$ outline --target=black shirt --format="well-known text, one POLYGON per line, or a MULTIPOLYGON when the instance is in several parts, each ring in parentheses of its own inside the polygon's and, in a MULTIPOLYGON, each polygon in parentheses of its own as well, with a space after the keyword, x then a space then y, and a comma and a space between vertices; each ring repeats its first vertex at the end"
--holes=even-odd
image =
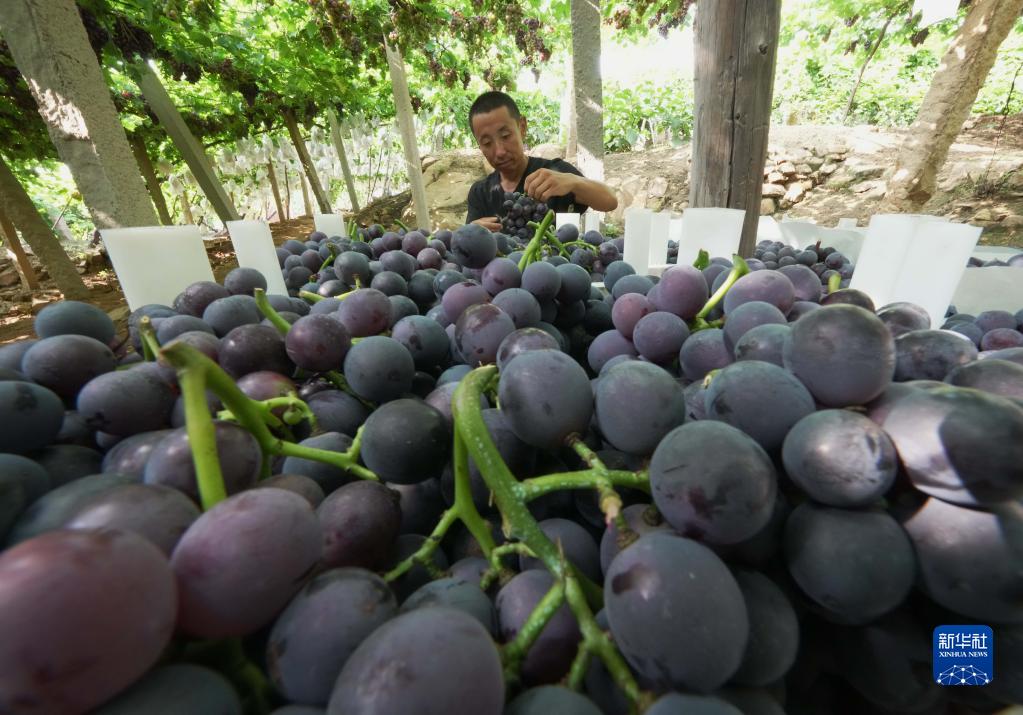
MULTIPOLYGON (((471 186, 468 196, 468 211, 466 224, 483 217, 495 216, 502 217, 505 212, 503 205, 505 192, 501 185, 500 173, 496 170, 483 179, 477 181, 471 186)), ((561 159, 546 159, 529 156, 527 160, 527 167, 515 190, 523 193, 525 179, 539 169, 546 168, 559 172, 583 176, 577 168, 561 159)), ((553 197, 546 202, 549 208, 558 213, 584 213, 589 207, 576 202, 573 193, 562 196, 553 197)))

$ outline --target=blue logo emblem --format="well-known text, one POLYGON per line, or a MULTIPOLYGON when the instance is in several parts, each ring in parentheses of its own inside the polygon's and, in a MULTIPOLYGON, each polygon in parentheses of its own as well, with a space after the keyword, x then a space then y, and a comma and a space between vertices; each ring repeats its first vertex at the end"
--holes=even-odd
POLYGON ((933 675, 935 682, 943 686, 981 686, 989 684, 994 679, 994 635, 991 627, 980 625, 943 625, 935 628, 933 634, 933 675))

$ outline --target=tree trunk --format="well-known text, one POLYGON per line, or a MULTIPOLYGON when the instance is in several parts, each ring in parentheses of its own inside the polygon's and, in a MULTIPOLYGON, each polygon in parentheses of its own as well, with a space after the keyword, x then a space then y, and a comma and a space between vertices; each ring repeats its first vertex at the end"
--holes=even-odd
POLYGON ((60 291, 64 294, 65 298, 74 300, 87 298, 89 293, 74 265, 61 246, 59 241, 39 212, 4 160, 0 156, 0 209, 21 233, 26 242, 30 245, 35 255, 44 265, 60 291))
POLYGON ((291 216, 291 197, 290 180, 286 163, 283 167, 283 180, 285 195, 284 199, 285 217, 286 220, 290 220, 291 216))
POLYGON ((185 123, 183 118, 167 92, 159 77, 146 62, 137 62, 130 67, 147 104, 156 116, 186 163, 219 219, 223 222, 239 219, 238 212, 227 194, 202 146, 185 123))
POLYGON ((301 188, 304 209, 304 213, 303 215, 311 217, 313 213, 308 186, 305 174, 299 171, 298 176, 301 188))
POLYGON ((327 109, 327 116, 330 123, 331 133, 332 140, 340 161, 346 186, 353 212, 358 212, 360 209, 355 188, 354 180, 347 157, 347 153, 344 145, 339 121, 336 112, 332 109, 327 109))
POLYGON ((964 21, 943 58, 921 105, 916 119, 907 132, 896 157, 886 196, 878 210, 882 212, 915 212, 930 199, 936 188, 938 171, 946 160, 950 146, 961 129, 996 58, 998 48, 1012 29, 1023 8, 1023 0, 975 0, 964 21))
POLYGON ((385 37, 384 41, 397 117, 403 147, 415 214, 415 224, 417 228, 429 230, 431 221, 422 170, 414 121, 414 116, 409 93, 404 61, 400 53, 392 48, 385 37))
POLYGON ((763 169, 766 159, 773 84, 780 23, 780 0, 718 0, 699 4, 695 20, 695 111, 689 205, 693 207, 726 207, 746 210, 740 249, 741 255, 751 255, 754 247, 762 195, 763 169))
MULTIPOLYGON (((320 181, 299 129, 295 114, 289 109, 285 109, 283 113, 284 122, 314 194, 321 213, 327 214, 332 213, 329 198, 320 181)), ((307 213, 309 213, 309 208, 307 203, 307 213)))
POLYGON ((134 160, 103 75, 73 0, 7 0, 0 16, 0 28, 19 70, 24 75, 61 160, 68 165, 96 227, 155 225, 157 218, 134 160))
POLYGON ((186 225, 195 225, 195 221, 191 210, 191 206, 187 194, 187 188, 183 186, 179 196, 179 198, 181 203, 182 213, 186 225))
POLYGON ((577 160, 577 117, 575 109, 575 92, 572 72, 569 72, 566 81, 566 89, 563 101, 563 129, 562 133, 565 143, 565 160, 574 164, 577 160))
POLYGON ((573 95, 574 112, 576 121, 577 159, 579 170, 588 178, 599 181, 604 180, 604 166, 602 88, 600 65, 600 37, 601 17, 599 0, 571 0, 573 95))
POLYGON ((23 286, 27 289, 32 290, 39 288, 39 281, 18 236, 14 226, 0 204, 0 236, 4 239, 8 256, 14 262, 23 286))
POLYGON ((277 213, 278 221, 285 221, 285 215, 280 190, 272 160, 267 160, 268 177, 277 213))
POLYGON ((161 222, 165 225, 174 225, 169 213, 165 198, 162 192, 160 180, 150 159, 144 139, 140 135, 134 134, 128 139, 152 200, 155 206, 161 222))

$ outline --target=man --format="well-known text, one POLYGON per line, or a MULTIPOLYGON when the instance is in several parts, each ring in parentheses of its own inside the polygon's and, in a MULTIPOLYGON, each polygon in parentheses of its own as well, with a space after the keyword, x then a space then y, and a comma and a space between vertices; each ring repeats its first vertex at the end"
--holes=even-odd
POLYGON ((477 223, 493 231, 500 231, 505 191, 525 193, 557 212, 584 213, 589 207, 602 212, 614 210, 619 203, 613 192, 603 183, 585 178, 574 166, 560 159, 547 160, 526 155, 523 145, 527 124, 513 99, 505 93, 493 91, 480 95, 469 109, 469 124, 481 152, 495 170, 492 174, 474 183, 469 190, 467 223, 477 223))

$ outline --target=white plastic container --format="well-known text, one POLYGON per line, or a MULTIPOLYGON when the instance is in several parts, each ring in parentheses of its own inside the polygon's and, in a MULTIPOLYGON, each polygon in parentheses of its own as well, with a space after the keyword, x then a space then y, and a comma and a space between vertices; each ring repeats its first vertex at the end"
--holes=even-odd
POLYGON ((625 214, 625 235, 624 258, 625 262, 631 265, 639 275, 646 275, 649 267, 650 228, 653 212, 648 209, 635 207, 627 210, 625 214))
POLYGON ((705 250, 713 257, 731 258, 738 250, 746 211, 740 209, 718 208, 686 208, 682 215, 682 237, 679 247, 678 264, 692 264, 699 255, 700 250, 705 250))
POLYGON ((671 214, 668 210, 652 214, 650 222, 650 239, 648 251, 648 267, 667 265, 667 252, 670 233, 671 214))
POLYGON ((323 232, 329 237, 337 236, 348 237, 347 233, 347 229, 341 216, 337 214, 320 214, 318 213, 313 216, 314 220, 315 230, 323 232))
POLYGON ((267 293, 272 294, 287 295, 287 288, 283 278, 269 226, 263 221, 241 220, 227 222, 228 231, 240 266, 259 270, 267 280, 267 293))
POLYGON ((100 234, 130 309, 134 310, 148 304, 171 305, 175 297, 193 282, 215 280, 204 244, 196 225, 182 226, 162 226, 101 229, 100 234))
POLYGON ((555 230, 559 229, 564 225, 573 225, 577 227, 582 235, 584 230, 580 220, 581 216, 579 213, 555 213, 555 230))

